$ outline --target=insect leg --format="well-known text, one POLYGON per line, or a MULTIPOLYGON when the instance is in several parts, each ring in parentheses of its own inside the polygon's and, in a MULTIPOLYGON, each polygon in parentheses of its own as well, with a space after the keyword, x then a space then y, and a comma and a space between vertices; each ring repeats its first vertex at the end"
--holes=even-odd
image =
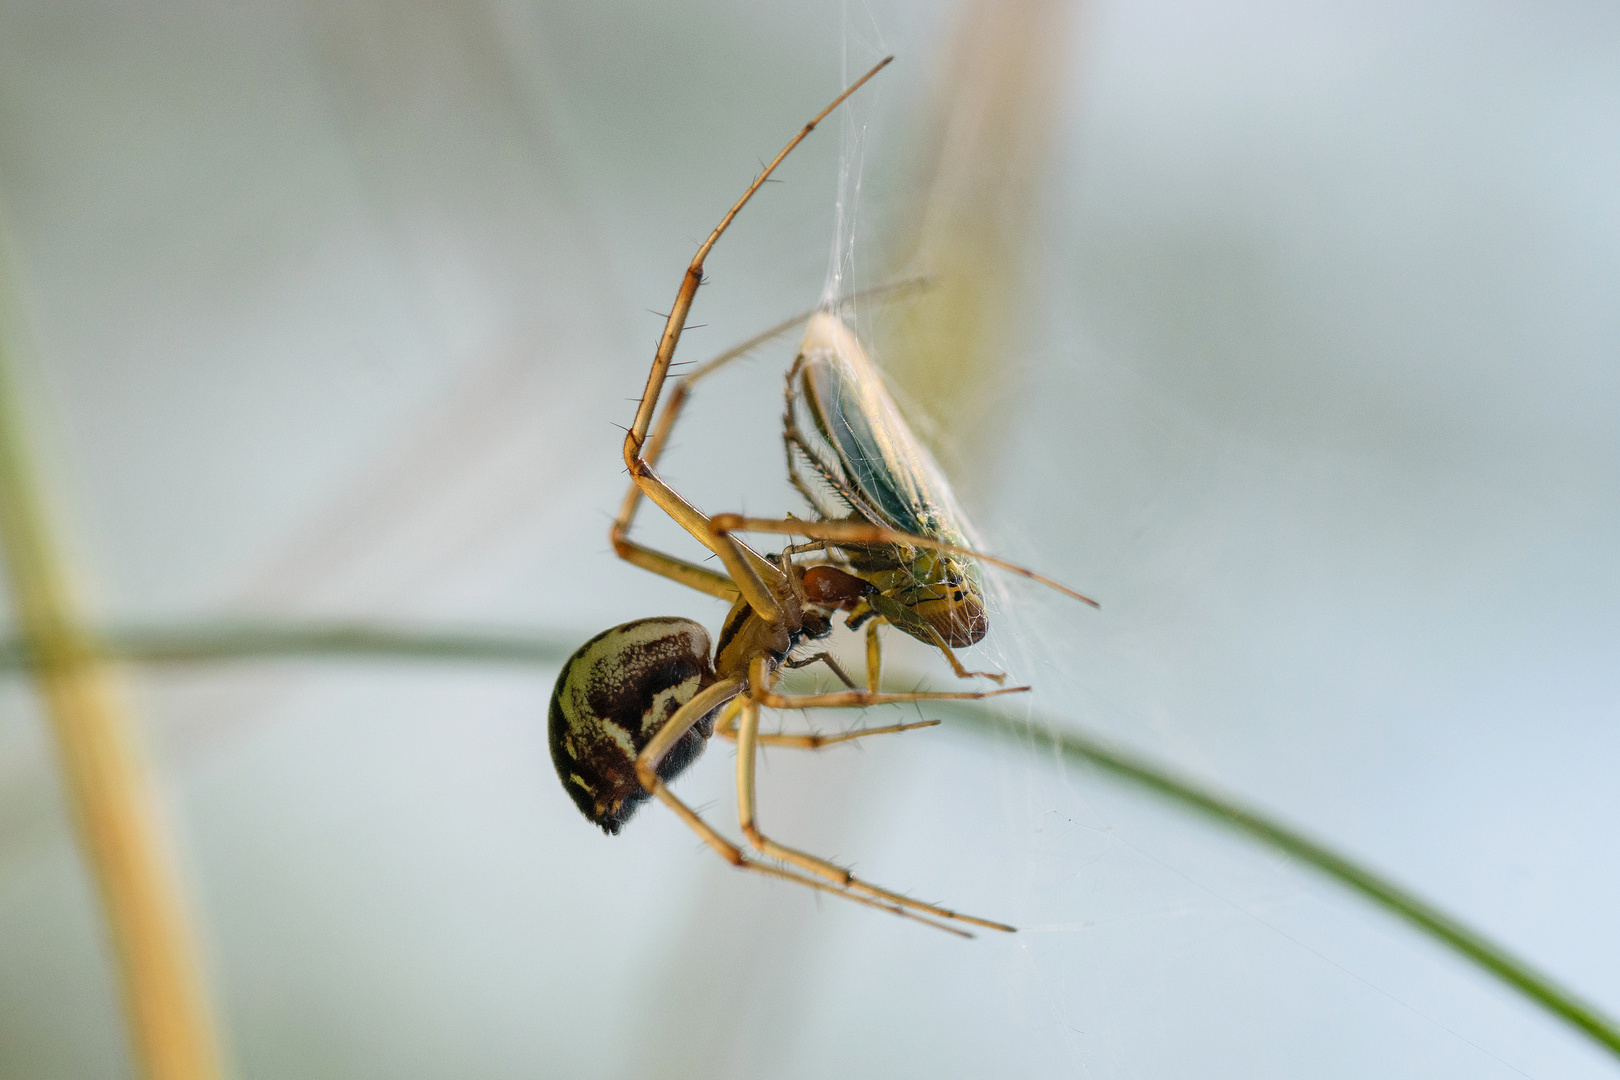
POLYGON ((790 370, 786 394, 789 404, 784 416, 783 439, 790 482, 823 519, 841 516, 841 510, 829 508, 801 475, 794 449, 798 449, 799 454, 825 485, 846 504, 846 509, 853 510, 870 520, 876 519, 878 515, 867 500, 842 480, 837 472, 831 468, 813 451, 795 423, 792 413, 793 374, 790 370))
POLYGON ((879 692, 881 673, 881 644, 878 631, 880 623, 874 622, 868 625, 866 633, 866 656, 867 690, 874 693, 879 692))
MULTIPOLYGON (((1006 673, 985 671, 971 671, 965 668, 957 658, 948 643, 930 623, 916 615, 903 604, 882 594, 876 594, 866 598, 870 606, 892 625, 939 648, 956 676, 964 679, 983 677, 991 679, 999 685, 1005 683, 1006 673)), ((873 622, 869 627, 869 633, 875 630, 878 624, 873 622)))
MULTIPOLYGON (((790 483, 797 490, 814 512, 821 516, 830 516, 817 495, 800 474, 797 459, 794 452, 796 447, 803 453, 807 461, 815 461, 806 449, 796 429, 792 414, 792 385, 793 371, 799 365, 796 359, 793 369, 789 371, 787 393, 788 405, 784 415, 783 440, 786 466, 790 483)), ((824 477, 826 471, 818 469, 824 477)))
POLYGON ((790 545, 783 548, 776 554, 778 558, 787 557, 814 551, 818 551, 827 555, 830 561, 835 555, 836 549, 829 543, 825 541, 812 541, 807 543, 790 545))
POLYGON ((782 666, 792 669, 797 669, 807 667, 818 662, 826 664, 840 680, 851 689, 855 689, 855 684, 837 663, 831 653, 825 651, 799 660, 788 660, 783 662, 782 666))
POLYGON ((970 671, 963 666, 949 645, 932 626, 923 625, 933 644, 941 651, 956 677, 966 679, 985 677, 1000 685, 1006 680, 1006 673, 989 671, 970 671))
MULTIPOLYGON (((756 823, 755 772, 759 714, 758 703, 751 698, 744 701, 738 735, 737 786, 739 820, 742 831, 754 847, 766 855, 827 879, 843 889, 880 901, 901 906, 939 918, 962 922, 1008 932, 1015 931, 1013 927, 911 899, 862 881, 848 871, 825 860, 775 842, 761 832, 756 823)), ((756 661, 756 670, 764 666, 756 661)))

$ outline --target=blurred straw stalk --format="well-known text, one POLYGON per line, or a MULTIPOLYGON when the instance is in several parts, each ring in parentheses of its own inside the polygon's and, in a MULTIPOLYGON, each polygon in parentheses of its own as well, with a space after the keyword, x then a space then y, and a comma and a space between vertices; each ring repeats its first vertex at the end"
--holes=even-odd
MULTIPOLYGON (((10 299, 12 277, 0 274, 0 527, 18 630, 31 657, 35 679, 52 725, 67 798, 98 888, 115 953, 124 1006, 139 1074, 151 1080, 206 1080, 220 1075, 219 1060, 191 935, 159 813, 137 747, 129 708, 90 631, 30 447, 16 364, 21 321, 10 299)), ((9 267, 0 248, 0 271, 9 267)))
POLYGON ((888 244, 893 275, 920 273, 934 279, 935 287, 913 302, 900 306, 880 339, 884 365, 908 396, 951 438, 935 449, 946 454, 952 476, 970 491, 983 480, 984 451, 995 444, 1017 369, 1019 326, 1027 312, 1025 278, 1034 220, 1069 66, 1070 29, 1078 6, 1071 0, 971 0, 959 9, 938 72, 924 130, 925 143, 908 189, 919 193, 909 221, 898 222, 888 244))

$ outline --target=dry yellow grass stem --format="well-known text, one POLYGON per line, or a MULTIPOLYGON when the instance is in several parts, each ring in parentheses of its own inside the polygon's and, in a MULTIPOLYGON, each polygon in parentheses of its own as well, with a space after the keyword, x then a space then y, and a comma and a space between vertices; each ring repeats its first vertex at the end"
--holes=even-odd
POLYGON ((925 126, 910 220, 902 223, 887 243, 891 274, 926 274, 933 286, 917 299, 897 306, 878 341, 884 366, 908 397, 950 437, 948 446, 937 446, 955 483, 970 491, 985 478, 980 463, 992 457, 1005 420, 1016 400, 1020 327, 1026 316, 1029 243, 1069 68, 1075 7, 1071 0, 970 0, 959 7, 925 126))
POLYGON ((92 865, 117 957, 122 993, 140 1073, 150 1080, 203 1080, 221 1075, 195 953, 156 805, 137 751, 128 710, 82 616, 70 575, 53 530, 44 493, 31 464, 23 411, 8 347, 11 328, 0 322, 0 527, 20 636, 31 654, 35 676, 53 727, 67 794, 86 855, 92 865))

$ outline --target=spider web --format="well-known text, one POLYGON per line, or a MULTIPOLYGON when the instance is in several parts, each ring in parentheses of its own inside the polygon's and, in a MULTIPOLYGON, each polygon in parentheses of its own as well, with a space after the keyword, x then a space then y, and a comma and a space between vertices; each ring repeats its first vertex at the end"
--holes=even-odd
MULTIPOLYGON (((1611 34, 1473 12, 1465 41, 1440 10, 1390 33, 1386 13, 1103 6, 1065 46, 1087 74, 1064 106, 1062 184, 1033 257, 1026 366, 986 393, 980 423, 941 416, 937 432, 984 475, 956 474, 990 547, 1100 595, 1100 614, 1016 582, 995 599, 986 662, 1038 688, 1010 709, 1113 736, 1306 824, 1507 939, 1601 1001, 1618 1001, 1607 836, 1614 800, 1612 352, 1612 254, 1612 138, 1612 104, 1611 34), (1546 343, 1531 374, 1513 342, 1546 343)), ((613 561, 602 536, 624 483, 615 441, 653 350, 649 340, 692 248, 753 166, 847 70, 893 49, 902 61, 852 103, 834 182, 813 190, 814 142, 718 249, 682 359, 728 344, 814 296, 887 277, 889 252, 868 238, 919 192, 881 172, 906 136, 945 26, 902 6, 749 15, 717 10, 365 4, 58 24, 5 15, 0 190, 27 254, 65 465, 114 617, 267 611, 542 627, 577 636, 655 612, 719 621, 715 606, 613 561)), ((1277 859, 1027 746, 986 746, 942 726, 818 756, 769 751, 760 776, 763 820, 773 833, 887 884, 1020 925, 1016 938, 961 942, 785 886, 739 879, 655 807, 610 842, 581 822, 551 776, 541 721, 554 672, 347 667, 148 673, 136 685, 181 827, 229 1041, 251 1075, 994 1076, 1602 1076, 1585 1048, 1417 937, 1277 859)), ((125 1075, 103 956, 27 698, 8 691, 0 804, 0 1075, 125 1075)), ((699 394, 668 474, 706 510, 790 508, 776 434, 782 354, 699 394)), ((721 827, 734 821, 731 757, 715 745, 679 790, 721 827)), ((890 634, 891 668, 952 683, 929 652, 890 634)), ((886 310, 853 313, 881 362, 886 310)), ((646 536, 683 541, 648 516, 646 536)))

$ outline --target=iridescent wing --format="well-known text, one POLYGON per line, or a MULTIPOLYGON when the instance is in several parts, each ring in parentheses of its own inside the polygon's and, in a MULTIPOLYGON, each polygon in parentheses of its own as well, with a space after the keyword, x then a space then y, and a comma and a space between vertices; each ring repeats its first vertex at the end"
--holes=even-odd
POLYGON ((801 353, 789 377, 789 445, 822 482, 825 492, 801 484, 801 489, 822 517, 837 518, 851 511, 875 523, 965 547, 975 546, 971 530, 938 465, 914 435, 853 333, 834 314, 821 312, 810 319, 801 353), (839 509, 828 499, 828 494, 845 508, 839 509))

